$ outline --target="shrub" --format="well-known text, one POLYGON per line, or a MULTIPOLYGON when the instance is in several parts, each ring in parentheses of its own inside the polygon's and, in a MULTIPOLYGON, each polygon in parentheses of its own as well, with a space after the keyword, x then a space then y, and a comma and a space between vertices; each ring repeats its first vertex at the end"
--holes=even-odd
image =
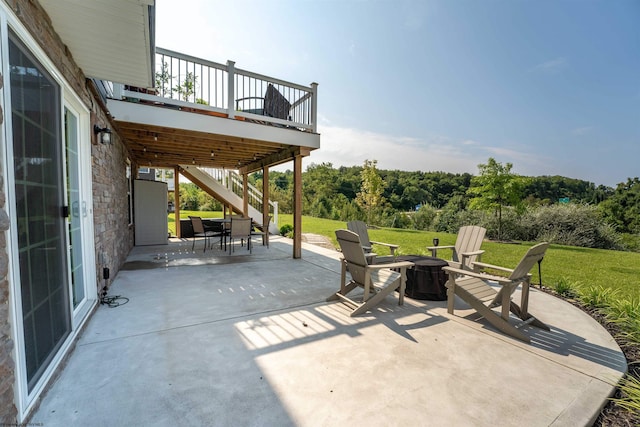
POLYGON ((619 385, 624 397, 619 399, 611 399, 622 407, 626 408, 631 412, 636 414, 640 413, 640 379, 628 375, 622 379, 619 385))
POLYGON ((436 231, 446 232, 456 234, 459 232, 460 227, 467 225, 478 225, 487 228, 488 219, 487 221, 488 216, 484 211, 476 210, 464 210, 455 212, 451 210, 442 210, 436 219, 435 224, 436 231))
POLYGON ((437 215, 437 210, 431 206, 426 204, 421 206, 419 210, 414 213, 411 218, 413 228, 417 230, 426 230, 430 229, 437 215))
POLYGON ((619 293, 617 289, 610 288, 606 288, 602 286, 590 286, 580 292, 579 298, 585 305, 600 309, 609 307, 614 299, 619 293))
POLYGON ((622 246, 623 250, 636 252, 640 252, 640 234, 635 234, 622 233, 620 236, 620 245, 622 246))
POLYGON ((288 237, 289 233, 291 233, 293 230, 293 226, 289 224, 284 224, 284 225, 280 227, 280 234, 288 237))
POLYGON ((595 206, 577 204, 555 205, 530 208, 520 220, 520 240, 546 241, 552 243, 574 246, 607 249, 621 249, 620 237, 610 225, 604 223, 598 210, 595 206))
POLYGON ((393 217, 391 224, 385 224, 385 226, 389 226, 393 228, 407 229, 411 228, 413 224, 412 219, 408 214, 401 212, 397 212, 393 217))
POLYGON ((576 284, 563 277, 559 281, 555 283, 550 286, 555 292, 562 296, 567 297, 571 297, 576 295, 576 291, 577 287, 576 284))
POLYGON ((635 297, 625 299, 617 299, 611 302, 607 315, 608 318, 614 320, 612 319, 620 320, 633 319, 640 320, 640 299, 635 297))

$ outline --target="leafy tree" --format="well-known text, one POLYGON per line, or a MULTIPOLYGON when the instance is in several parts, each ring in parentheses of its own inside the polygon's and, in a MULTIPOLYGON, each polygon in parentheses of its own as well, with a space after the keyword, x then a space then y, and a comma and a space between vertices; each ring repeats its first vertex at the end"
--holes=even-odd
POLYGON ((629 177, 626 183, 619 183, 613 194, 606 200, 599 204, 599 208, 607 222, 615 226, 620 232, 640 234, 640 179, 636 177, 632 179, 629 177))
POLYGON ((362 180, 361 191, 357 194, 356 199, 357 204, 365 211, 368 224, 372 224, 376 213, 377 209, 382 207, 385 201, 383 194, 385 187, 385 183, 382 178, 378 173, 377 168, 377 160, 370 161, 365 159, 361 176, 362 180))
POLYGON ((528 182, 525 186, 524 192, 529 200, 527 204, 534 205, 547 205, 557 203, 560 198, 569 198, 572 202, 589 203, 598 203, 606 199, 614 190, 601 185, 596 187, 594 183, 578 179, 569 178, 555 175, 557 176, 541 176, 530 178, 528 182))
POLYGON ((498 219, 498 239, 502 239, 502 208, 505 206, 511 206, 520 207, 523 194, 523 189, 525 182, 524 178, 514 174, 511 172, 512 164, 508 162, 504 165, 498 162, 494 158, 489 158, 487 164, 478 164, 480 175, 471 179, 471 186, 468 191, 472 198, 469 204, 470 209, 488 210, 494 211, 498 219))
POLYGON ((182 83, 172 90, 178 94, 178 98, 189 102, 189 98, 195 93, 195 89, 197 77, 191 72, 187 72, 187 73, 182 83))
POLYGON ((168 70, 168 62, 163 62, 161 66, 161 71, 155 73, 155 80, 156 88, 159 92, 161 96, 167 96, 167 93, 170 93, 169 87, 169 83, 173 76, 171 76, 168 70))
POLYGON ((415 212, 412 217, 413 224, 413 228, 417 230, 428 230, 432 225, 437 215, 436 209, 427 204, 422 206, 415 212))
POLYGON ((197 185, 192 183, 179 183, 180 209, 185 210, 197 211, 200 207, 200 195, 203 191, 199 189, 197 185))

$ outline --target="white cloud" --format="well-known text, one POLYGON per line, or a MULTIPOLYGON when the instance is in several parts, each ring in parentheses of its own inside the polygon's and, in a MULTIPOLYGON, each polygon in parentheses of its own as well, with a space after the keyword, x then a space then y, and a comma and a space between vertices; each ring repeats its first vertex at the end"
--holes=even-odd
POLYGON ((334 167, 345 166, 361 166, 365 160, 377 160, 379 169, 414 171, 445 171, 458 173, 467 172, 473 173, 477 171, 478 157, 469 150, 467 141, 454 142, 445 137, 433 137, 428 140, 408 137, 387 135, 356 129, 324 125, 319 128, 321 135, 321 149, 312 152, 310 157, 305 159, 305 164, 327 162, 332 163, 334 167))
POLYGON ((593 130, 593 127, 591 126, 585 126, 587 127, 582 127, 571 130, 571 133, 574 135, 585 135, 589 133, 593 130))
MULTIPOLYGON (((336 168, 342 166, 361 166, 365 160, 378 160, 378 169, 412 171, 441 171, 453 173, 467 173, 478 174, 478 164, 485 163, 490 156, 502 163, 513 163, 515 173, 530 176, 562 174, 566 167, 560 159, 537 152, 529 147, 514 143, 507 147, 485 145, 473 139, 456 139, 445 136, 432 136, 424 139, 383 134, 357 129, 340 127, 324 124, 319 127, 321 138, 321 148, 311 152, 310 156, 304 158, 303 165, 304 169, 310 164, 330 163, 336 168)), ((291 164, 283 164, 278 170, 291 169, 291 164)), ((328 122, 325 118, 319 123, 328 122)))
POLYGON ((550 74, 556 73, 562 70, 568 66, 568 62, 565 57, 560 57, 547 61, 543 62, 534 66, 530 71, 536 72, 540 72, 550 74))

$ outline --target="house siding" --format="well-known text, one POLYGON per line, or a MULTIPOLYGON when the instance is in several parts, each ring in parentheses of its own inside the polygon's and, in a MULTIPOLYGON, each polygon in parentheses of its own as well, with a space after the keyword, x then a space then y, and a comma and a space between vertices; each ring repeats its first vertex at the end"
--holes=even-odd
MULTIPOLYGON (((69 51, 55 31, 49 18, 38 2, 34 0, 2 0, 16 15, 39 45, 47 54, 59 73, 63 75, 76 94, 91 112, 91 130, 95 124, 112 128, 112 145, 99 144, 95 135, 91 134, 93 211, 96 264, 96 286, 99 291, 107 284, 102 277, 103 267, 109 268, 112 279, 118 271, 133 245, 134 230, 129 225, 127 187, 125 171, 128 154, 126 147, 118 136, 100 99, 90 88, 92 84, 74 61, 69 51)), ((6 203, 11 203, 2 190, 6 172, 2 170, 0 174, 0 424, 16 424, 18 415, 14 399, 14 387, 16 375, 13 357, 14 344, 11 338, 11 331, 9 305, 11 287, 7 277, 8 263, 8 245, 5 238, 10 223, 5 208, 6 203)))

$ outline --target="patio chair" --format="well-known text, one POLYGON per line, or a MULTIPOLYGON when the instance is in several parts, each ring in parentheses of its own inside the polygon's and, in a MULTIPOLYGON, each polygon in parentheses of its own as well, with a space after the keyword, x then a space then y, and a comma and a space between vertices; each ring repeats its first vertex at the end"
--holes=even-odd
POLYGON ((262 245, 269 247, 269 241, 268 237, 269 231, 269 227, 272 220, 272 216, 268 216, 268 220, 266 225, 253 224, 252 230, 251 232, 251 236, 262 236, 262 245))
POLYGON ((291 108, 290 102, 271 84, 268 84, 264 98, 264 115, 281 119, 288 120, 289 118, 289 112, 291 108))
POLYGON ((404 304, 404 298, 406 279, 406 269, 412 267, 412 263, 407 261, 372 265, 368 264, 359 235, 351 231, 342 229, 336 231, 336 236, 342 252, 340 290, 329 297, 326 301, 340 300, 352 308, 350 315, 352 317, 365 312, 379 303, 392 292, 397 290, 399 294, 399 305, 404 304), (358 287, 363 287, 364 292, 361 298, 351 298, 346 295, 358 287), (351 276, 351 280, 347 283, 346 278, 347 268, 351 276))
POLYGON ((513 337, 529 343, 531 339, 518 328, 528 324, 549 331, 549 327, 528 313, 529 286, 531 276, 529 272, 537 262, 541 261, 549 245, 545 242, 531 247, 514 269, 510 269, 489 264, 476 262, 476 267, 509 273, 508 277, 450 267, 442 268, 450 275, 447 283, 448 305, 448 314, 454 314, 455 295, 460 297, 497 329, 513 337), (522 284, 521 301, 520 306, 511 300, 512 295, 520 284, 522 284), (515 325, 510 323, 510 311, 523 321, 515 325), (487 282, 496 282, 500 286, 499 292, 487 282), (500 315, 492 309, 497 307, 501 307, 500 315))
POLYGON ((247 240, 247 248, 251 254, 251 240, 252 218, 236 218, 235 216, 231 216, 230 227, 228 234, 229 240, 229 254, 235 252, 234 241, 240 239, 242 245, 245 239, 247 240))
POLYGON ((479 226, 464 226, 459 229, 455 245, 451 246, 430 246, 426 248, 431 251, 433 257, 437 257, 437 251, 440 249, 452 249, 452 259, 447 261, 451 267, 459 268, 467 270, 473 270, 473 263, 480 260, 481 255, 485 252, 480 248, 487 230, 479 226))
POLYGON ((362 221, 348 221, 347 224, 347 229, 355 233, 359 236, 364 251, 367 255, 367 258, 371 260, 376 256, 372 251, 372 244, 374 244, 389 247, 391 256, 395 256, 395 251, 398 249, 399 245, 390 244, 376 241, 371 241, 369 237, 368 232, 367 225, 362 221))
POLYGON ((193 235, 192 252, 195 247, 195 242, 197 238, 204 238, 204 248, 203 252, 206 252, 207 245, 210 245, 210 239, 214 237, 218 237, 223 238, 224 234, 222 230, 217 231, 211 230, 206 230, 201 217, 195 216, 189 216, 190 221, 192 226, 194 237, 193 235))

